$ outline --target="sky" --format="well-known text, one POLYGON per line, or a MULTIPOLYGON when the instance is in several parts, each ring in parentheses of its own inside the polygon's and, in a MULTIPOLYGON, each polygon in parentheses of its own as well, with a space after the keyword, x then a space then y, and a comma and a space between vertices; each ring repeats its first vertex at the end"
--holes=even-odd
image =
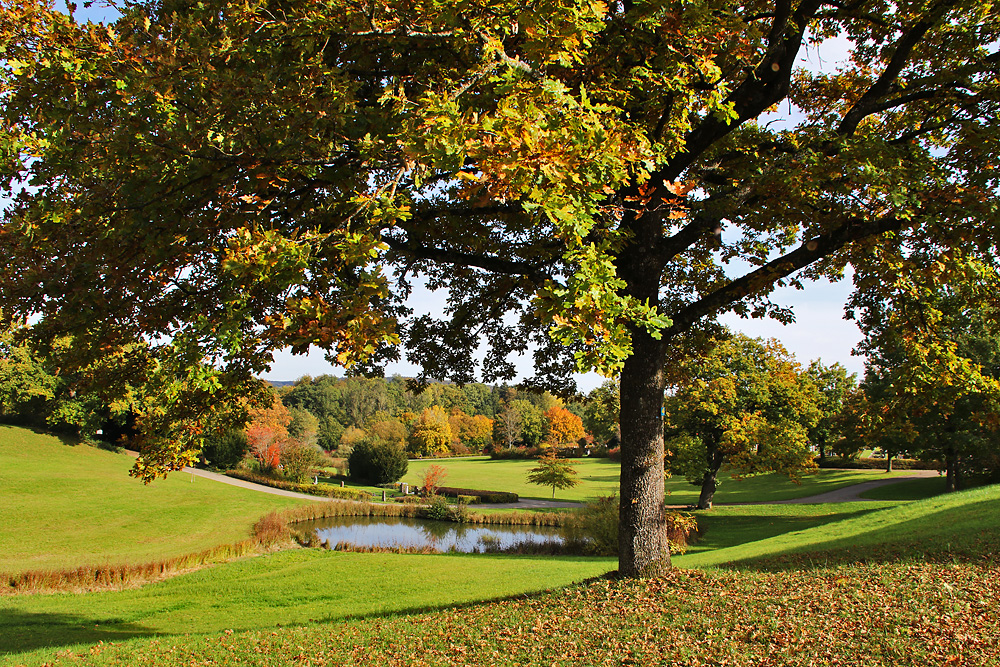
MULTIPOLYGON (((744 320, 732 315, 723 316, 720 320, 732 329, 754 337, 777 338, 804 365, 815 359, 822 359, 825 364, 839 363, 860 376, 863 372, 863 358, 850 354, 862 337, 854 322, 843 320, 843 308, 852 288, 849 278, 838 283, 820 282, 809 284, 802 291, 783 287, 773 295, 774 302, 792 308, 797 320, 788 326, 772 320, 744 320)), ((315 376, 324 374, 343 375, 345 369, 328 364, 321 351, 314 350, 309 355, 292 355, 288 350, 277 353, 270 371, 261 376, 268 380, 289 381, 307 375, 315 376)), ((843 60, 849 44, 844 40, 829 40, 822 45, 822 53, 810 48, 800 55, 800 64, 812 70, 831 71, 843 60)), ((410 304, 417 313, 440 312, 445 295, 416 289, 410 304)), ((117 12, 99 2, 86 9, 80 1, 76 14, 78 20, 106 21, 117 16, 117 12)), ((596 374, 577 376, 578 387, 585 393, 598 385, 605 379, 596 374)), ((401 363, 387 366, 386 373, 414 376, 419 369, 411 364, 401 363)), ((519 366, 525 376, 530 374, 530 358, 522 360, 519 366)), ((781 123, 781 115, 775 114, 773 120, 781 123)))

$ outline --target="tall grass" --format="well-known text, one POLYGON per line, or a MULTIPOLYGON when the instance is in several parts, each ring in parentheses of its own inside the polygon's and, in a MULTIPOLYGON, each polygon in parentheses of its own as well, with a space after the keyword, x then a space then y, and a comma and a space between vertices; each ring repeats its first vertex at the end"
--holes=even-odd
POLYGON ((266 551, 269 545, 255 538, 233 544, 218 546, 198 553, 139 564, 98 565, 84 566, 73 569, 28 571, 10 575, 0 574, 0 595, 35 594, 61 592, 90 592, 104 590, 118 590, 135 587, 160 580, 212 564, 225 562, 266 551))
MULTIPOLYGON (((382 504, 366 502, 338 502, 334 501, 290 508, 281 512, 285 520, 292 523, 332 517, 386 517, 427 518, 428 505, 406 504, 382 504)), ((470 512, 464 514, 463 523, 487 525, 521 525, 558 527, 564 525, 568 516, 564 513, 531 512, 514 510, 509 512, 485 514, 470 512)))

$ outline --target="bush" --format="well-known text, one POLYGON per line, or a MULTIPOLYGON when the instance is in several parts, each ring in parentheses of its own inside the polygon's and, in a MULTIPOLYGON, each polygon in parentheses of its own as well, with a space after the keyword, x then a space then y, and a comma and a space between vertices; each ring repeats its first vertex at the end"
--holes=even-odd
POLYGON ((429 504, 426 510, 426 517, 430 519, 439 520, 447 520, 450 518, 451 508, 445 497, 436 495, 429 498, 429 504))
POLYGON ((458 495, 457 498, 458 502, 468 505, 469 504, 476 504, 480 502, 480 497, 472 495, 458 495))
POLYGON ((611 461, 621 462, 621 456, 620 447, 615 447, 607 450, 607 456, 611 461))
POLYGON ((283 480, 279 480, 253 471, 236 469, 225 472, 227 476, 271 487, 310 495, 348 500, 369 501, 372 497, 370 493, 362 490, 337 487, 329 484, 304 484, 283 480))
MULTIPOLYGON (((619 501, 617 495, 600 497, 572 515, 566 526, 567 541, 576 545, 585 553, 601 556, 612 556, 618 554, 619 518, 619 501)), ((677 512, 667 512, 665 519, 667 540, 671 554, 680 554, 685 552, 689 543, 698 530, 696 518, 692 514, 677 512)))
POLYGON ((515 493, 494 491, 467 489, 451 487, 438 487, 437 492, 442 495, 457 498, 460 496, 473 496, 477 498, 479 503, 517 503, 520 497, 515 493))
POLYGON ((350 456, 348 463, 349 474, 351 479, 357 480, 374 484, 384 484, 396 482, 406 474, 408 467, 408 460, 405 450, 400 446, 388 443, 373 437, 366 437, 356 444, 350 456))
MULTIPOLYGON (((817 457, 815 461, 820 468, 867 469, 884 470, 886 466, 886 459, 866 458, 849 459, 830 457, 821 460, 817 457)), ((892 463, 892 470, 939 470, 944 468, 942 463, 934 461, 929 462, 915 459, 899 458, 893 458, 892 463)))
POLYGON ((490 455, 491 459, 498 460, 518 460, 538 458, 541 452, 538 447, 515 447, 513 448, 494 449, 490 455))
POLYGON ((234 467, 242 461, 249 451, 249 444, 245 432, 241 429, 232 429, 223 432, 206 436, 202 450, 202 454, 211 466, 222 469, 226 469, 234 467))

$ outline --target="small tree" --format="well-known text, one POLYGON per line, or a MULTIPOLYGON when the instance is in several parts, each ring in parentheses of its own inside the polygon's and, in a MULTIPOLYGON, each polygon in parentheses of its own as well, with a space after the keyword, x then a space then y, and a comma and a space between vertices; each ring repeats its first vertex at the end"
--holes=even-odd
POLYGON ((551 452, 538 459, 538 466, 530 470, 527 479, 529 483, 552 487, 553 499, 556 489, 569 489, 581 483, 577 476, 577 472, 571 464, 565 460, 561 460, 556 457, 555 452, 551 452))
POLYGON ((351 453, 349 460, 350 477, 355 480, 367 482, 374 484, 387 484, 396 482, 404 476, 408 468, 408 462, 405 450, 398 446, 382 441, 377 438, 369 436, 358 442, 351 453))
POLYGON ((320 453, 316 446, 296 439, 291 438, 282 443, 280 450, 280 459, 285 477, 292 481, 300 483, 305 481, 308 473, 321 462, 320 453))
POLYGON ((428 497, 435 495, 437 490, 441 483, 447 475, 446 469, 442 466, 437 464, 433 464, 426 469, 422 475, 422 483, 424 491, 424 495, 428 497))

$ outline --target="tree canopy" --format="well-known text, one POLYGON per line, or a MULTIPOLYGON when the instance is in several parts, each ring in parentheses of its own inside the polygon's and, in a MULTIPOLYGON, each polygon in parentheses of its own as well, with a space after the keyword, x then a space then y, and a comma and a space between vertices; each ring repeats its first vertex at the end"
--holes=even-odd
POLYGON ((717 486, 719 470, 725 462, 738 474, 750 475, 768 472, 781 472, 794 477, 806 469, 815 467, 808 437, 809 430, 815 427, 820 416, 819 404, 820 394, 810 377, 776 340, 766 341, 736 335, 712 342, 705 354, 694 355, 669 370, 672 391, 665 403, 667 440, 672 472, 685 475, 689 481, 701 487, 698 509, 710 509, 717 486))
POLYGON ((284 0, 161 0, 124 3, 114 26, 80 24, 41 0, 25 0, 0 7, 0 188, 15 199, 4 211, 0 249, 8 264, 0 274, 5 317, 34 316, 39 339, 73 332, 80 364, 140 340, 147 343, 159 404, 136 412, 143 450, 135 472, 148 479, 192 460, 198 448, 198 412, 267 366, 276 348, 318 346, 363 373, 405 352, 430 377, 490 381, 514 376, 512 356, 534 349, 537 375, 526 382, 569 390, 574 367, 620 375, 622 444, 620 567, 625 576, 654 572, 670 562, 664 532, 661 407, 664 362, 680 334, 724 311, 789 320, 793 314, 770 298, 774 287, 841 275, 848 264, 863 264, 868 275, 893 275, 913 247, 995 249, 1000 13, 992 0, 816 0, 510 1, 452 0, 297 3, 284 0), (851 51, 838 72, 822 73, 797 67, 802 53, 836 37, 851 51), (449 291, 442 316, 413 315, 406 302, 416 281, 449 291), (490 345, 481 361, 475 355, 481 339, 490 345))

